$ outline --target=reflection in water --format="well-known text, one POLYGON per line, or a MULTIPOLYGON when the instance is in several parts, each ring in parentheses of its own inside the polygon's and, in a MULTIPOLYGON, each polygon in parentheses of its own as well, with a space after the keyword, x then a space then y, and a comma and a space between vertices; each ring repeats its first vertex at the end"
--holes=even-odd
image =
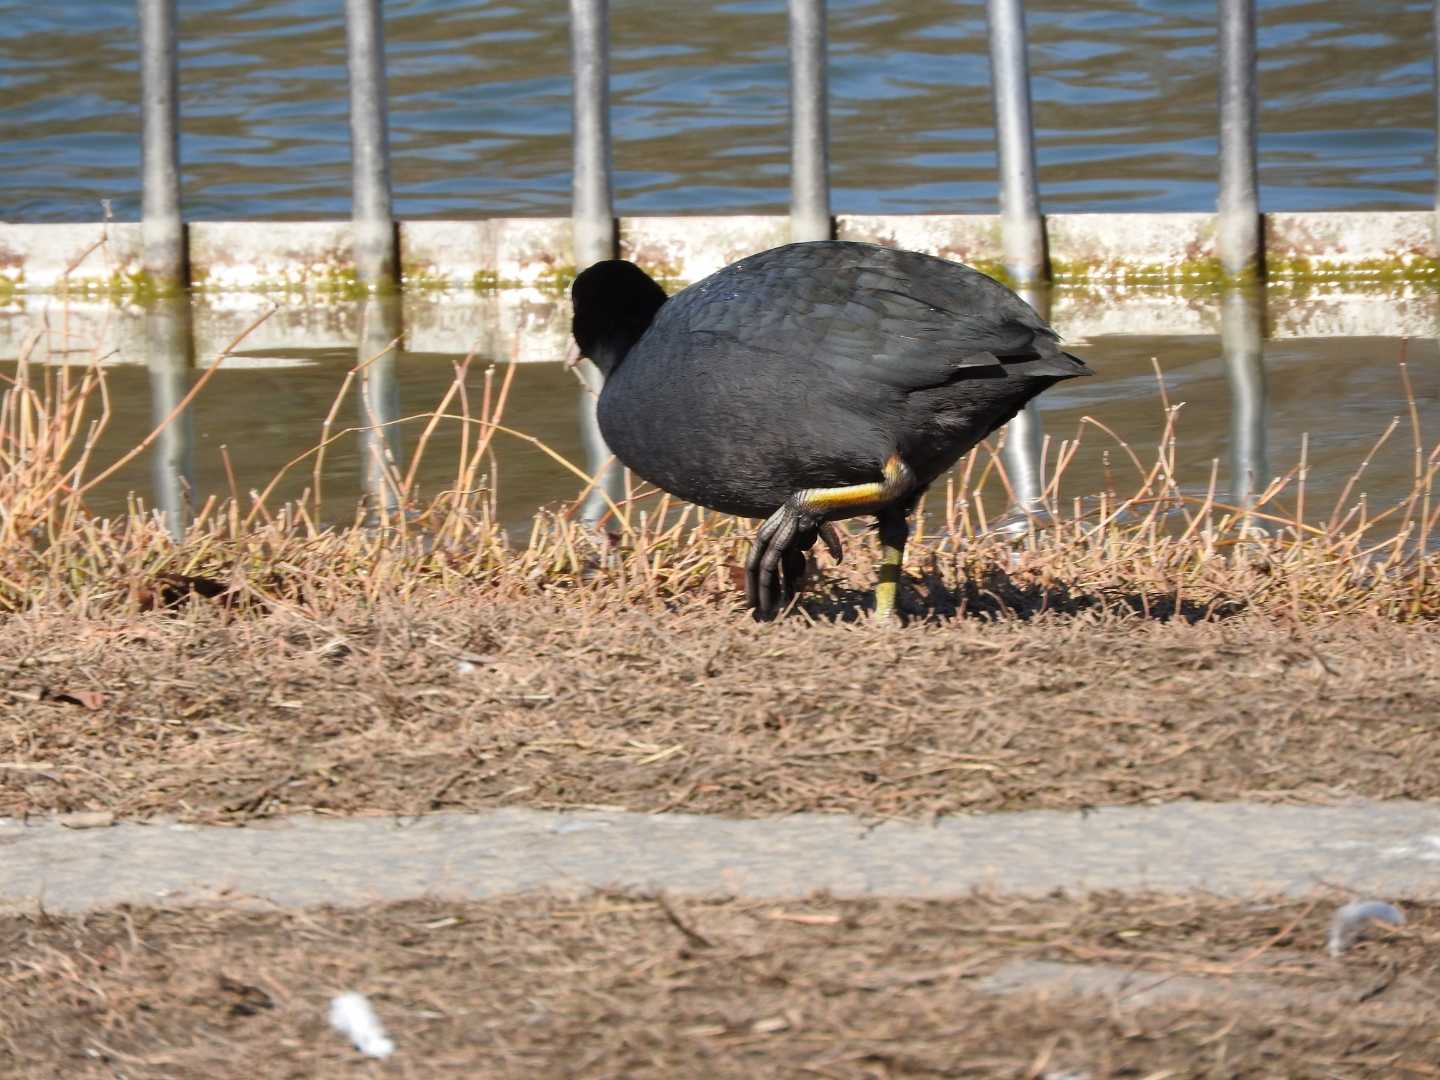
MULTIPOLYGON (((1129 302, 1106 297, 1097 316, 1075 315, 1064 288, 1055 290, 1054 321, 1099 373, 1055 387, 1038 399, 1045 429, 1053 435, 1074 430, 1083 416, 1094 416, 1145 457, 1165 434, 1151 361, 1160 358, 1173 399, 1187 402, 1179 424, 1178 482, 1194 494, 1209 485, 1212 461, 1220 459, 1224 503, 1251 500, 1298 459, 1307 434, 1307 503, 1339 498, 1370 444, 1408 404, 1394 361, 1406 332, 1416 407, 1424 431, 1440 427, 1440 370, 1434 338, 1440 304, 1433 293, 1381 289, 1350 293, 1339 307, 1273 283, 1266 292, 1205 292, 1202 302, 1150 307, 1151 293, 1140 295, 1129 322, 1103 319, 1129 302), (1178 310, 1204 315, 1165 334, 1162 314, 1178 310)), ((347 303, 334 309, 284 309, 271 323, 288 322, 235 361, 227 360, 210 385, 146 453, 92 491, 85 502, 97 515, 125 515, 127 493, 140 490, 175 529, 210 496, 223 497, 231 490, 223 457, 204 448, 227 444, 238 488, 262 487, 293 458, 313 447, 346 371, 384 351, 401 330, 380 302, 347 303), (368 343, 356 343, 363 317, 368 343)), ((185 392, 190 352, 182 309, 163 306, 114 316, 121 329, 110 347, 122 362, 106 365, 112 419, 95 448, 95 462, 115 460, 143 440, 185 392)), ((473 314, 436 304, 442 310, 404 318, 404 357, 376 360, 362 385, 369 405, 345 404, 350 423, 399 415, 394 382, 403 377, 407 413, 440 401, 474 332, 473 314), (427 318, 451 337, 424 329, 427 318)), ((579 465, 585 461, 573 374, 558 363, 520 363, 506 409, 507 420, 579 465)), ((525 443, 501 439, 494 446, 505 480, 496 502, 504 528, 524 532, 536 507, 575 498, 575 477, 525 443)), ((388 457, 410 459, 418 425, 399 432, 344 439, 326 451, 323 482, 345 508, 369 478, 370 506, 394 504, 394 490, 372 466, 388 457)), ((1112 471, 1103 452, 1112 445, 1098 435, 1091 438, 1066 468, 1061 505, 1105 491, 1131 492, 1128 466, 1112 471)), ((1393 439, 1379 450, 1364 474, 1368 501, 1405 498, 1413 481, 1413 450, 1406 439, 1393 439)), ((1010 424, 1004 462, 1016 496, 1029 497, 1038 488, 1040 431, 1030 415, 1010 424)), ((461 440, 457 425, 439 426, 416 480, 427 491, 453 485, 461 440)), ((212 355, 230 335, 230 313, 206 303, 194 307, 196 356, 212 355)), ((485 334, 485 355, 503 357, 515 325, 532 334, 532 324, 503 317, 485 334)), ((289 471, 272 493, 276 502, 300 498, 312 480, 309 467, 289 471)), ((34 309, 9 337, 17 351, 25 333, 64 310, 58 305, 34 309)), ((483 391, 484 365, 471 365, 468 377, 472 398, 483 391)), ((74 350, 76 319, 70 311, 70 335, 45 340, 74 350)), ((561 347, 536 334, 536 351, 555 356, 561 347)), ((0 361, 0 374, 14 371, 14 358, 0 361)), ((64 363, 69 354, 56 351, 47 362, 64 363)))
POLYGON ((403 461, 402 433, 394 422, 401 417, 397 368, 403 343, 400 302, 398 296, 382 295, 367 298, 362 305, 357 361, 361 368, 359 392, 360 453, 362 458, 363 494, 371 509, 371 516, 383 520, 400 507, 400 471, 403 461))
POLYGON ((1038 510, 1042 505, 1043 478, 1042 461, 1043 431, 1036 399, 1031 399, 1004 429, 1003 463, 1015 498, 1014 511, 1033 512, 1038 510))
MULTIPOLYGON (((187 297, 157 300, 145 315, 145 338, 153 425, 160 426, 188 392, 193 362, 193 342, 191 310, 187 297)), ((178 539, 187 527, 192 504, 190 496, 193 490, 193 421, 188 408, 162 427, 152 453, 152 477, 154 504, 162 513, 168 532, 178 539)))
POLYGON ((1230 392, 1231 462, 1231 490, 1238 505, 1248 507, 1270 479, 1267 461, 1267 438, 1266 385, 1263 350, 1265 297, 1264 285, 1256 287, 1228 289, 1221 297, 1221 344, 1230 392))
MULTIPOLYGON (((1015 503, 1010 509, 1011 513, 1025 515, 1039 510, 1043 488, 1042 448, 1043 434, 1037 401, 1033 399, 1005 426, 1002 461, 1015 498, 1015 503)), ((1049 320, 1051 293, 1048 283, 1037 283, 1017 289, 1017 293, 1044 319, 1049 320)), ((1015 521, 1018 528, 1025 529, 1024 518, 1015 521)))
POLYGON ((610 502, 618 503, 623 496, 624 469, 619 462, 614 460, 601 434, 596 413, 598 398, 604 380, 598 369, 586 359, 577 366, 583 384, 580 390, 578 411, 581 440, 586 456, 586 471, 593 477, 604 470, 585 500, 581 513, 581 520, 587 525, 593 525, 605 515, 610 502))

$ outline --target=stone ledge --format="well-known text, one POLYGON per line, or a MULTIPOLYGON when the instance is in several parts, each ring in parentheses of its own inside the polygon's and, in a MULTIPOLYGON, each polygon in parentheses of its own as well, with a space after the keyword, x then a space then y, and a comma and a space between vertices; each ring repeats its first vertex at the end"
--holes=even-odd
MULTIPOLYGON (((491 218, 456 221, 409 221, 398 224, 403 278, 407 289, 480 289, 519 284, 562 291, 574 271, 569 218, 491 218)), ((1344 211, 1265 214, 1267 274, 1274 279, 1440 281, 1434 214, 1427 211, 1344 211)), ((1209 213, 1049 214, 1045 221, 1055 282, 1206 282, 1221 276, 1214 248, 1214 215, 1209 213)), ((193 284, 207 291, 356 291, 349 221, 304 222, 194 222, 188 228, 193 284)), ((140 226, 132 222, 79 224, 0 224, 0 293, 60 291, 75 293, 144 291, 139 262, 140 226)), ((787 241, 789 220, 782 214, 624 217, 619 222, 621 251, 672 285, 697 280, 731 261, 787 241)), ((904 247, 962 261, 988 273, 1001 274, 1000 218, 995 215, 841 215, 835 219, 836 237, 904 247)))

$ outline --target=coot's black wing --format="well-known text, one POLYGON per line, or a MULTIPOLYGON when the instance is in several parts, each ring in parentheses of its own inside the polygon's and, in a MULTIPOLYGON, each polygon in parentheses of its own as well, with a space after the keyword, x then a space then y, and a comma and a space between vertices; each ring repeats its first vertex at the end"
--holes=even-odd
POLYGON ((1057 336, 1030 306, 1003 285, 970 268, 938 258, 866 244, 837 242, 789 245, 746 258, 669 299, 656 321, 670 331, 679 329, 705 352, 772 352, 794 361, 799 354, 832 370, 838 379, 859 378, 906 392, 945 384, 966 376, 1071 376, 1089 373, 1084 363, 1060 350, 1057 336))

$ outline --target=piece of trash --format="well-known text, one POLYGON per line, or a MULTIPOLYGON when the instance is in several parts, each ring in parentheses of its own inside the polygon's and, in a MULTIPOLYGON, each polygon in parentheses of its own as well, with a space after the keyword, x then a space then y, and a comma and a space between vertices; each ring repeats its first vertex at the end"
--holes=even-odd
POLYGON ((106 828, 115 825, 115 816, 113 812, 105 811, 93 811, 91 812, 75 812, 58 815, 56 820, 61 826, 72 829, 106 828))
POLYGON ((332 999, 329 1014, 329 1022, 334 1029, 349 1038, 359 1052, 369 1057, 383 1059, 391 1055, 395 1048, 365 995, 358 992, 347 992, 332 999))
POLYGON ((463 675, 473 674, 479 669, 477 665, 467 660, 458 660, 456 667, 457 673, 463 675))
POLYGON ((1378 921, 1394 926, 1403 925, 1406 921, 1402 912, 1392 904, 1376 900, 1350 902, 1337 910, 1331 921, 1328 942, 1328 951, 1332 957, 1339 957, 1357 940, 1372 921, 1378 921))

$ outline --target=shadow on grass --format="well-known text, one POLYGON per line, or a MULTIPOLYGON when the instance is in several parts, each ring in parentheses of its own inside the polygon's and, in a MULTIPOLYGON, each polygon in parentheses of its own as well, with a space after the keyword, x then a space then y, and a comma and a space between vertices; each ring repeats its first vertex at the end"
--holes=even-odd
MULTIPOLYGON (((1056 579, 1040 580, 1029 574, 1017 577, 999 567, 989 566, 951 585, 934 565, 920 574, 907 574, 900 589, 900 610, 907 623, 948 621, 965 618, 993 621, 1008 619, 1028 620, 1047 613, 1065 616, 1089 614, 1167 622, 1179 620, 1189 624, 1219 621, 1241 615, 1248 607, 1242 599, 1216 597, 1203 601, 1156 590, 1078 587, 1056 579)), ((813 581, 799 601, 799 609, 816 620, 854 622, 874 609, 874 591, 828 581, 813 581)))

